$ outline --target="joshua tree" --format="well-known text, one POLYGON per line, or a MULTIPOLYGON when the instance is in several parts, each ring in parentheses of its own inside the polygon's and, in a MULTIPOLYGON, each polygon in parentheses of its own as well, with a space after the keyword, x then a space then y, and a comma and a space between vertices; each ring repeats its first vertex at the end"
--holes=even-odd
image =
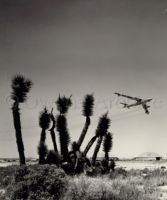
POLYGON ((66 96, 60 97, 60 95, 57 101, 56 100, 57 108, 60 113, 57 117, 57 121, 56 126, 58 133, 59 131, 60 144, 60 148, 61 154, 63 157, 64 161, 68 160, 68 147, 70 142, 70 138, 67 126, 66 114, 67 114, 69 108, 72 104, 71 100, 71 96, 68 98, 64 97, 66 96))
POLYGON ((97 156, 98 153, 102 142, 103 138, 107 133, 108 129, 110 125, 110 120, 107 115, 107 113, 105 114, 100 118, 98 126, 96 132, 97 137, 98 135, 98 140, 93 154, 92 161, 92 165, 95 165, 96 160, 97 156))
POLYGON ((14 102, 13 103, 12 109, 13 115, 13 119, 15 131, 16 140, 19 156, 20 161, 20 165, 27 163, 25 161, 24 146, 22 136, 21 126, 20 115, 20 106, 19 108, 20 103, 24 103, 27 99, 27 95, 32 87, 32 83, 31 80, 25 78, 21 75, 16 75, 12 80, 12 85, 11 83, 12 90, 11 97, 14 102))
POLYGON ((103 150, 105 154, 105 158, 109 163, 109 153, 111 150, 112 146, 112 142, 113 138, 112 139, 112 134, 108 132, 104 139, 103 144, 103 150))
POLYGON ((95 136, 93 136, 87 145, 83 152, 83 155, 86 156, 88 152, 96 140, 99 136, 104 134, 105 135, 107 130, 105 129, 109 129, 108 128, 110 124, 110 121, 107 117, 107 113, 105 114, 101 117, 100 117, 96 131, 95 136))
POLYGON ((50 123, 50 115, 45 107, 44 110, 40 113, 39 120, 39 125, 41 128, 42 129, 41 134, 38 150, 39 156, 39 164, 44 164, 45 162, 45 157, 47 153, 45 142, 46 138, 46 131, 49 127, 50 123))
POLYGON ((50 130, 50 132, 52 140, 55 153, 58 153, 57 145, 56 140, 55 131, 54 130, 56 126, 56 122, 55 118, 53 114, 53 108, 50 115, 50 117, 52 122, 52 126, 50 130))
POLYGON ((88 95, 86 95, 83 102, 83 116, 87 117, 86 118, 85 124, 80 136, 77 143, 79 149, 80 147, 81 146, 87 132, 90 124, 90 116, 94 115, 93 114, 94 98, 92 94, 88 95))

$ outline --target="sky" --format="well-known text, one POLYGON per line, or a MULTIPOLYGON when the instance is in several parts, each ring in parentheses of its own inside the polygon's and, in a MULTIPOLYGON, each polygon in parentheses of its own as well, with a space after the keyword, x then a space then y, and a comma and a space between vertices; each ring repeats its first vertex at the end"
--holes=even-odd
MULTIPOLYGON (((0 157, 18 157, 11 109, 12 103, 10 97, 11 89, 10 85, 12 77, 19 73, 32 80, 34 84, 27 102, 21 106, 21 117, 23 137, 26 157, 37 157, 37 147, 40 136, 40 129, 38 123, 39 113, 46 105, 48 109, 54 108, 54 115, 58 114, 55 103, 59 94, 70 96, 72 94, 73 105, 70 109, 68 115, 68 126, 72 142, 77 140, 84 125, 85 119, 82 115, 82 101, 85 94, 93 93, 95 98, 94 114, 91 119, 91 125, 82 147, 82 150, 95 132, 98 120, 101 115, 108 111, 112 121, 110 130, 113 134, 113 147, 110 155, 121 157, 133 157, 145 152, 155 152, 167 158, 167 91, 167 58, 166 54, 167 50, 167 0, 161 0, 49 0, 0 0, 0 7, 0 120, 0 157), (130 109, 123 109, 119 103, 126 99, 116 97, 113 92, 118 92, 142 98, 153 98, 151 104, 150 115, 146 115, 141 107, 130 109)), ((47 140, 48 149, 52 149, 52 143, 48 131, 47 140)), ((93 154, 94 146, 90 151, 89 156, 93 154)), ((105 154, 100 150, 99 157, 105 154)))

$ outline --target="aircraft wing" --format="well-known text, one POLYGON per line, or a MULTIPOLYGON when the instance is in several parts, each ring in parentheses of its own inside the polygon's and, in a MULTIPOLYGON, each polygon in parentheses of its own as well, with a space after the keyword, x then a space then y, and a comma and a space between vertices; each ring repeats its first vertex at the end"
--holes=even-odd
POLYGON ((143 108, 144 109, 146 114, 149 114, 150 113, 148 109, 150 106, 145 105, 147 104, 142 104, 143 108))
POLYGON ((118 93, 114 93, 119 96, 120 96, 131 99, 132 100, 139 101, 143 100, 142 99, 135 97, 133 97, 126 95, 118 93))

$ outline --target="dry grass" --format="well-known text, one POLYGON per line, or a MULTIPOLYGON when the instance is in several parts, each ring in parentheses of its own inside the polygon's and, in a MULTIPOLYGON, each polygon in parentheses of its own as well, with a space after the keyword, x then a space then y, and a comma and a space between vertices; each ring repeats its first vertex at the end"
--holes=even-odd
POLYGON ((84 175, 71 177, 69 178, 69 182, 68 189, 62 200, 80 200, 78 199, 87 200, 100 200, 98 199, 108 200, 158 200, 160 193, 157 187, 160 185, 167 184, 167 172, 162 172, 161 170, 157 170, 150 172, 149 170, 147 173, 139 170, 132 170, 125 173, 120 173, 116 171, 115 174, 108 175, 96 177, 89 177, 84 175))

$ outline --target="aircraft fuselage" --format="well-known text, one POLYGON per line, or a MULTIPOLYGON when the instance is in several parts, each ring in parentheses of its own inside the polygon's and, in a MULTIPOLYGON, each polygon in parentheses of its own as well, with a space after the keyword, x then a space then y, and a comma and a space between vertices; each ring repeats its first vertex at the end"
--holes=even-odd
POLYGON ((125 106, 129 108, 131 107, 140 105, 144 105, 152 100, 153 99, 147 99, 145 100, 137 101, 136 103, 125 106))

